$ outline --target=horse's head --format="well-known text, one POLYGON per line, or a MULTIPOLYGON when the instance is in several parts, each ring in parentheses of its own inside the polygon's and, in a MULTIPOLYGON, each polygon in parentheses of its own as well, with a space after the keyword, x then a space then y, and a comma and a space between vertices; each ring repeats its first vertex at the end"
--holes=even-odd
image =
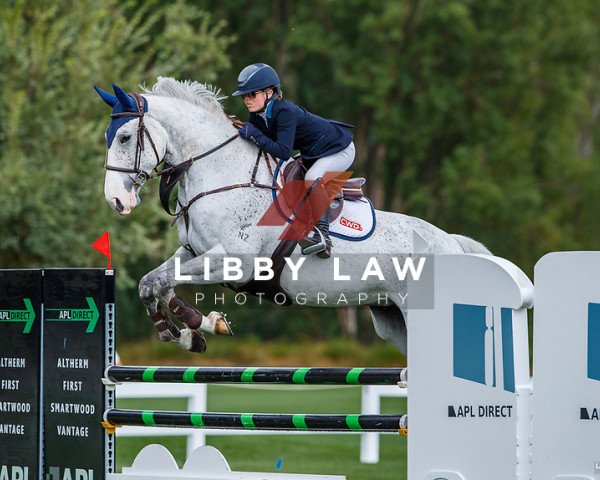
POLYGON ((114 95, 106 92, 95 86, 96 91, 108 105, 112 107, 111 121, 106 132, 107 149, 105 166, 106 170, 105 183, 105 199, 114 210, 123 215, 129 214, 133 208, 140 203, 139 191, 147 179, 162 161, 166 151, 167 133, 157 120, 146 114, 148 107, 147 99, 137 94, 128 94, 118 86, 113 84, 114 95))

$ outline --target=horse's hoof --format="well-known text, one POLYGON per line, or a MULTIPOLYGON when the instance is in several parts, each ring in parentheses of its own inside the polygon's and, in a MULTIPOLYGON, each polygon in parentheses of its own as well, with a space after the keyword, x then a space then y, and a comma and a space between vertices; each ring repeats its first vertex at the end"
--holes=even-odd
POLYGON ((195 353, 205 353, 207 346, 206 341, 204 337, 201 333, 196 330, 186 328, 181 331, 181 335, 178 340, 178 343, 180 347, 188 351, 195 353))
POLYGON ((178 339, 175 339, 172 334, 168 331, 163 331, 158 334, 159 340, 162 342, 169 343, 178 343, 178 339))
POLYGON ((209 313, 208 318, 211 325, 214 325, 212 334, 213 333, 217 335, 233 336, 233 332, 230 324, 226 319, 224 314, 220 312, 213 311, 209 313))

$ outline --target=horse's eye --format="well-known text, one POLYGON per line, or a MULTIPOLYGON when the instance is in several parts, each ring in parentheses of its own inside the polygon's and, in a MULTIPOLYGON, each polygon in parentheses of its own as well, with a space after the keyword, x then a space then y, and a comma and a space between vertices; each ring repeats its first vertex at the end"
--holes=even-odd
POLYGON ((131 136, 129 135, 125 135, 120 138, 120 143, 123 144, 127 143, 130 140, 131 136))

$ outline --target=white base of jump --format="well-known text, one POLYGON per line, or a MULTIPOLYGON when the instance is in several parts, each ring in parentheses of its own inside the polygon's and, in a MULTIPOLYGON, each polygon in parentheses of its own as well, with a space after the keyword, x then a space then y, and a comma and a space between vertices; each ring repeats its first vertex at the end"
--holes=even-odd
POLYGON ((198 447, 188 458, 184 466, 180 469, 172 455, 163 445, 153 444, 147 446, 139 452, 130 468, 123 468, 122 474, 107 474, 107 480, 177 480, 181 479, 208 480, 345 480, 346 476, 275 473, 259 472, 243 472, 231 471, 227 461, 224 457, 216 448, 209 446, 198 447))

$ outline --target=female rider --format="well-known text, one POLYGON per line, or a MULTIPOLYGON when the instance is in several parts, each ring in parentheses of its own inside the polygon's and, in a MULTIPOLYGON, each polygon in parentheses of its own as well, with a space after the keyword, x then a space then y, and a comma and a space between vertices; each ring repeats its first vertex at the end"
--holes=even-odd
MULTIPOLYGON (((232 95, 242 97, 250 113, 249 119, 238 132, 240 136, 253 142, 262 150, 280 159, 287 159, 291 157, 293 148, 299 150, 308 169, 304 179, 313 182, 308 199, 310 205, 314 206, 314 198, 327 194, 323 185, 322 178, 326 172, 341 172, 347 170, 354 160, 355 152, 352 133, 348 129, 350 125, 324 119, 289 101, 282 98, 279 76, 273 68, 263 63, 257 63, 245 67, 238 76, 237 89, 232 95)), ((329 235, 329 208, 317 222, 313 237, 309 236, 299 241, 303 255, 317 254, 320 258, 329 258, 332 245, 329 235)))

